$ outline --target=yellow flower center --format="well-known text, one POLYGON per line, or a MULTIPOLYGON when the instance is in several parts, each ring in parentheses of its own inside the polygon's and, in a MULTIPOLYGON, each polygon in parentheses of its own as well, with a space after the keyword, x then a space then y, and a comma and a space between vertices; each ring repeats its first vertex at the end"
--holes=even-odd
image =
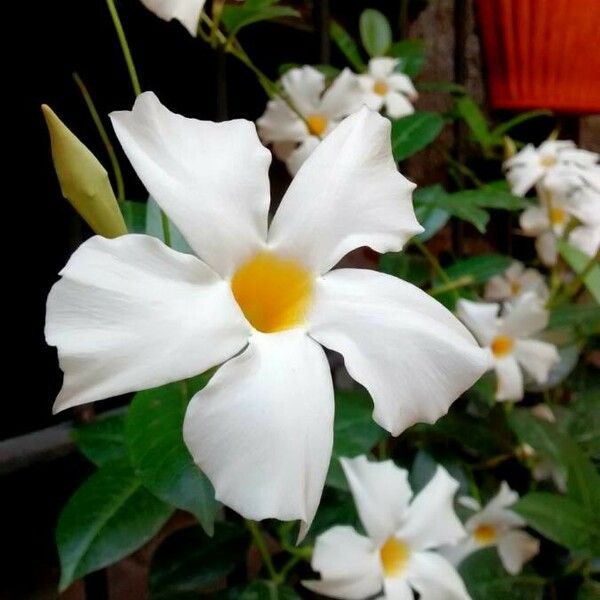
POLYGON ((373 88, 374 93, 380 95, 380 96, 384 96, 388 93, 389 89, 388 84, 384 81, 379 80, 374 83, 373 88))
POLYGON ((327 118, 319 114, 312 114, 307 117, 306 121, 309 132, 313 135, 320 136, 324 133, 327 128, 328 124, 327 118))
POLYGON ((498 358, 502 357, 508 354, 512 351, 514 345, 514 341, 511 337, 504 335, 498 335, 492 340, 491 347, 493 354, 498 358))
POLYGON ((312 296, 312 277, 310 272, 294 260, 282 259, 268 252, 261 252, 245 263, 236 271, 231 281, 232 292, 245 317, 256 330, 266 333, 271 333, 293 328, 304 321, 312 296))
POLYGON ((475 530, 473 534, 476 541, 480 544, 485 545, 493 543, 497 537, 497 532, 496 528, 492 525, 486 524, 480 524, 475 530))
POLYGON ((511 293, 513 296, 517 296, 521 292, 522 286, 520 282, 518 281, 512 281, 510 284, 511 293))
POLYGON ((558 207, 551 207, 549 211, 549 217, 552 225, 560 225, 564 223, 566 219, 566 213, 562 208, 558 207))
POLYGON ((549 155, 544 157, 540 160, 541 164, 541 165, 548 168, 553 166, 555 165, 557 161, 555 156, 549 155))
POLYGON ((383 545, 380 550, 380 556, 385 576, 390 577, 397 576, 403 571, 407 564, 410 552, 407 545, 394 537, 390 537, 383 545))

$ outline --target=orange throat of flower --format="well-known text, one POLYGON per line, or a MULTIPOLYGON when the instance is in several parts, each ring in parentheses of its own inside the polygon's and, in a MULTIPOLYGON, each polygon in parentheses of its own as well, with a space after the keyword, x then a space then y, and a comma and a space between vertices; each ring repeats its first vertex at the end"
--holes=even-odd
POLYGON ((511 295, 513 296, 517 296, 521 293, 522 289, 522 284, 518 281, 514 280, 510 282, 510 287, 511 295))
POLYGON ((514 345, 514 341, 512 337, 503 334, 497 336, 492 340, 491 347, 492 352, 496 358, 501 358, 506 356, 512 352, 514 345))
POLYGON ((322 136, 325 132, 328 126, 328 119, 322 115, 317 113, 309 115, 306 119, 307 128, 310 134, 318 137, 322 136))
POLYGON ((397 577, 403 572, 407 564, 410 555, 410 551, 407 545, 403 542, 394 537, 389 537, 380 549, 380 558, 385 577, 397 577))
POLYGON ((378 95, 383 96, 387 94, 389 90, 389 86, 386 82, 381 80, 378 80, 374 83, 373 88, 373 92, 378 95))
POLYGON ((492 525, 488 524, 482 524, 477 527, 473 533, 474 539, 481 545, 487 545, 491 544, 495 542, 497 538, 497 532, 496 528, 492 525))
POLYGON ((561 208, 557 206, 554 206, 549 209, 549 220, 553 226, 560 226, 564 224, 566 220, 566 212, 561 208))

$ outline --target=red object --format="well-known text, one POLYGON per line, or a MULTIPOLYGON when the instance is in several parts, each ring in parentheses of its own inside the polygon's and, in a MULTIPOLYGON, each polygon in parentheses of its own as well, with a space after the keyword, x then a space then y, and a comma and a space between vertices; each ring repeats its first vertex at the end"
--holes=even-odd
POLYGON ((486 62, 490 103, 495 108, 521 109, 546 108, 565 113, 600 113, 600 0, 476 0, 481 37, 486 62))

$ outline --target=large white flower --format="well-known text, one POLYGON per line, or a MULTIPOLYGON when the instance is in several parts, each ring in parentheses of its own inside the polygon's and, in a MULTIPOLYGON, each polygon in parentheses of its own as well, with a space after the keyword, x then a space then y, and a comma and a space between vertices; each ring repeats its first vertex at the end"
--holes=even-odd
POLYGON ((539 541, 521 529, 526 523, 524 519, 508 508, 519 499, 518 494, 510 488, 506 482, 502 482, 501 486, 497 494, 482 508, 474 498, 460 498, 459 502, 466 507, 476 511, 465 523, 465 527, 468 533, 468 537, 460 541, 456 545, 442 548, 442 552, 453 564, 457 565, 467 556, 480 549, 496 545, 501 560, 507 571, 514 575, 520 572, 524 564, 539 552, 539 541))
POLYGON ((312 559, 312 568, 321 574, 322 579, 302 582, 306 587, 320 594, 335 598, 359 600, 384 592, 380 598, 391 600, 413 600, 415 590, 423 599, 468 600, 469 596, 459 575, 450 563, 435 550, 441 546, 456 543, 465 536, 465 531, 453 508, 453 500, 459 484, 439 465, 430 482, 414 497, 408 482, 408 471, 399 468, 390 460, 378 463, 370 462, 363 455, 354 459, 341 459, 366 536, 360 535, 350 526, 335 526, 317 538, 312 559))
POLYGON ((497 377, 496 399, 500 401, 517 401, 523 399, 524 383, 521 368, 538 383, 543 383, 547 380, 551 367, 558 362, 559 356, 556 347, 549 343, 529 338, 545 328, 548 322, 548 311, 544 309, 539 299, 532 292, 521 296, 512 304, 506 306, 506 313, 503 317, 498 316, 501 306, 495 303, 481 303, 461 299, 457 306, 457 314, 491 355, 497 377))
POLYGON ((417 100, 418 94, 411 80, 407 75, 395 71, 400 60, 387 57, 379 57, 369 60, 368 72, 357 76, 364 93, 364 103, 370 108, 378 111, 384 108, 387 115, 396 119, 415 112, 411 101, 417 100))
POLYGON ((533 292, 540 300, 545 300, 548 296, 549 291, 544 278, 540 272, 532 268, 525 269, 524 265, 520 262, 514 261, 503 274, 492 277, 486 284, 484 292, 484 299, 492 301, 498 301, 513 300, 528 292, 533 292))
POLYGON ((280 82, 284 93, 297 112, 296 113, 282 97, 276 97, 268 102, 266 111, 257 121, 259 134, 264 143, 273 145, 274 152, 279 159, 285 161, 290 173, 294 175, 306 159, 314 150, 322 139, 334 129, 342 119, 360 109, 362 96, 356 76, 347 68, 339 74, 327 89, 325 77, 321 72, 310 66, 305 66, 291 69, 283 75, 280 82))
POLYGON ((206 0, 140 0, 146 7, 160 18, 166 21, 175 19, 181 22, 191 35, 196 36, 200 16, 206 0))
POLYGON ((523 149, 504 163, 504 167, 512 192, 520 196, 524 195, 537 184, 544 184, 545 178, 555 170, 559 169, 564 172, 570 170, 591 173, 591 177, 597 180, 600 178, 600 173, 596 164, 600 156, 596 153, 576 148, 575 142, 563 140, 559 141, 549 140, 544 142, 537 148, 530 144, 526 145, 523 149))
POLYGON ((139 96, 132 110, 110 115, 121 144, 148 191, 176 225, 198 257, 175 252, 156 239, 143 235, 126 235, 113 240, 93 236, 73 254, 48 298, 46 337, 57 348, 65 380, 54 410, 184 379, 224 362, 207 386, 192 398, 185 417, 184 438, 195 460, 212 481, 218 498, 248 518, 302 519, 305 530, 315 514, 327 471, 332 444, 333 388, 327 360, 321 344, 341 353, 352 376, 369 390, 375 402, 374 419, 396 435, 417 421, 435 422, 487 366, 487 358, 461 323, 431 297, 408 283, 380 273, 351 269, 330 270, 349 250, 366 245, 380 252, 398 249, 421 228, 415 218, 411 201, 412 184, 398 173, 391 154, 389 121, 365 108, 346 120, 322 143, 291 184, 268 229, 270 152, 260 144, 253 123, 241 120, 217 123, 188 119, 167 110, 151 92, 139 96))

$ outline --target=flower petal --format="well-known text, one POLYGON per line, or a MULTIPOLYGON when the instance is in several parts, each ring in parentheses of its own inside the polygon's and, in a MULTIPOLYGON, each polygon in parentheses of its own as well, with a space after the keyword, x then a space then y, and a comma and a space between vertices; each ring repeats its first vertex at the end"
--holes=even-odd
POLYGON ((311 565, 314 570, 320 573, 322 580, 315 580, 303 581, 303 585, 312 591, 329 597, 360 600, 372 596, 381 590, 383 582, 383 578, 377 549, 368 538, 358 534, 354 529, 348 526, 336 526, 317 537, 313 553, 311 565))
POLYGON ((545 383, 548 379, 549 373, 551 369, 560 359, 556 346, 549 343, 537 340, 517 340, 515 344, 514 353, 515 357, 524 370, 528 373, 540 384, 545 383))
POLYGON ((277 142, 301 142, 310 135, 304 121, 297 116, 283 100, 278 98, 269 101, 266 109, 264 113, 257 121, 258 132, 262 141, 267 144, 277 142))
POLYGON ((197 32, 200 15, 206 0, 141 0, 146 7, 160 18, 167 21, 175 19, 182 23, 192 36, 196 36, 197 32))
POLYGON ((501 401, 517 401, 522 399, 524 394, 523 385, 523 376, 520 368, 514 356, 510 355, 495 361, 494 367, 497 377, 496 400, 501 401))
POLYGON ((492 301, 501 301, 511 297, 512 295, 512 289, 509 280, 502 276, 498 275, 490 278, 486 284, 484 292, 484 299, 492 301))
POLYGON ((414 108, 412 104, 402 93, 391 91, 385 97, 386 113, 392 118, 396 119, 414 113, 414 108))
POLYGON ((407 568, 407 578, 411 586, 419 593, 422 600, 471 600, 462 580, 455 568, 442 556, 433 552, 417 552, 412 555, 407 568))
POLYGON ((380 252, 400 249, 409 238, 423 230, 416 220, 410 195, 415 186, 398 173, 391 151, 390 121, 364 108, 345 120, 323 140, 302 167, 288 189, 274 218, 269 233, 269 243, 278 252, 295 257, 318 272, 326 272, 351 250, 366 245, 380 252))
POLYGON ((553 231, 547 231, 536 237, 535 245, 538 256, 544 265, 549 267, 556 264, 558 256, 558 249, 557 238, 553 231))
POLYGON ((520 196, 524 196, 536 183, 544 174, 544 169, 541 163, 537 150, 529 143, 519 152, 514 156, 507 160, 503 165, 506 170, 506 177, 513 193, 520 196))
POLYGON ((594 225, 574 227, 569 236, 569 242, 578 249, 591 257, 595 255, 600 248, 600 224, 594 224, 594 225))
POLYGON ((384 585, 385 596, 382 597, 386 600, 414 600, 414 595, 412 590, 407 581, 401 578, 385 578, 384 585))
POLYGON ((520 226, 526 235, 536 236, 550 228, 550 223, 547 208, 539 206, 534 206, 526 209, 520 216, 520 226))
POLYGON ((297 173, 301 166, 317 147, 320 143, 320 139, 314 136, 309 136, 288 156, 285 162, 289 172, 293 177, 297 173))
POLYGON ((502 535, 498 542, 498 553, 505 568, 510 574, 515 575, 520 572, 524 563, 528 561, 539 552, 539 540, 525 532, 520 530, 511 530, 502 535))
POLYGON ((369 74, 376 79, 385 80, 391 75, 398 64, 400 60, 390 57, 378 57, 370 59, 368 67, 369 74))
POLYGON ((540 300, 534 293, 528 292, 520 297, 507 308, 507 313, 502 320, 500 331, 516 338, 525 338, 544 329, 548 325, 549 313, 540 300))
POLYGON ((76 405, 152 387, 196 375, 234 355, 246 344, 249 329, 228 285, 196 257, 175 252, 155 238, 143 235, 126 235, 112 240, 96 236, 82 244, 61 272, 62 278, 52 288, 47 302, 46 337, 48 344, 57 346, 61 368, 65 374, 63 387, 54 406, 55 412, 76 405))
POLYGON ((217 123, 186 118, 171 112, 161 104, 153 93, 147 92, 138 97, 132 111, 113 112, 111 117, 117 136, 133 166, 150 193, 179 229, 197 255, 222 276, 230 275, 237 265, 263 247, 266 235, 269 194, 268 170, 270 163, 270 153, 260 143, 253 124, 247 121, 239 120, 217 123))
POLYGON ((489 346, 498 330, 498 317, 499 305, 494 303, 487 303, 477 302, 461 299, 457 304, 456 312, 461 321, 466 325, 480 343, 485 346, 489 346))
POLYGON ((360 109, 362 105, 363 93, 357 76, 346 67, 335 79, 330 86, 325 92, 322 99, 320 109, 322 114, 334 120, 339 120, 347 116, 360 109))
POLYGON ((305 117, 317 112, 319 108, 321 95, 325 87, 325 76, 319 71, 313 67, 306 65, 305 66, 289 69, 281 78, 281 84, 296 109, 305 117))
POLYGON ((454 511, 454 496, 460 484, 442 467, 438 466, 434 475, 424 488, 414 497, 405 515, 404 523, 398 530, 395 536, 407 542, 411 550, 425 550, 438 547, 447 544, 454 544, 466 537, 466 532, 461 522, 454 511))
POLYGON ((411 99, 416 99, 418 96, 417 90, 415 88, 411 79, 406 75, 402 73, 393 73, 388 77, 387 82, 392 89, 402 93, 407 96, 411 99))
POLYGON ((254 520, 273 518, 284 520, 302 519, 301 536, 305 533, 313 518, 319 502, 330 460, 333 434, 333 387, 328 363, 322 348, 299 329, 269 334, 254 333, 245 351, 222 366, 204 389, 193 397, 188 407, 184 423, 184 439, 195 461, 215 487, 216 497, 245 517, 254 520))
POLYGON ((497 493, 485 506, 482 510, 468 519, 465 525, 469 532, 473 532, 479 525, 484 524, 491 525, 500 531, 504 531, 516 527, 520 527, 525 524, 525 520, 516 513, 508 509, 519 499, 518 493, 511 489, 505 481, 503 481, 497 493))
POLYGON ((408 483, 408 471, 397 467, 392 460, 380 462, 369 462, 365 456, 360 456, 353 459, 342 458, 341 463, 347 479, 362 523, 370 538, 378 545, 394 534, 402 522, 409 501, 412 496, 412 491, 408 483))
POLYGON ((466 328, 442 305, 413 285, 385 274, 359 269, 337 269, 317 280, 313 309, 308 318, 308 329, 311 336, 325 346, 342 354, 349 374, 369 391, 375 403, 374 419, 395 436, 411 425, 422 421, 432 423, 448 411, 450 404, 491 366, 488 351, 480 349, 466 328))

